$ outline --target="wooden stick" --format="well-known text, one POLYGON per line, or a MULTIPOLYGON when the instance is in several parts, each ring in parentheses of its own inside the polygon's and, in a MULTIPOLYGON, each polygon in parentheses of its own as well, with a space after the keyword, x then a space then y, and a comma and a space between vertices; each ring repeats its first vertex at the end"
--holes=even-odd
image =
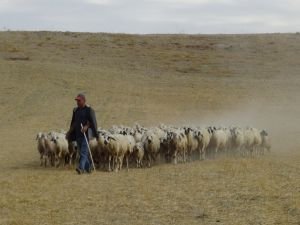
MULTIPOLYGON (((92 155, 89 144, 88 140, 84 131, 83 135, 84 133, 85 140, 87 144, 90 156, 92 162, 93 170, 95 171, 96 170, 95 167, 92 155)), ((83 130, 83 126, 81 122, 81 127, 83 130)))

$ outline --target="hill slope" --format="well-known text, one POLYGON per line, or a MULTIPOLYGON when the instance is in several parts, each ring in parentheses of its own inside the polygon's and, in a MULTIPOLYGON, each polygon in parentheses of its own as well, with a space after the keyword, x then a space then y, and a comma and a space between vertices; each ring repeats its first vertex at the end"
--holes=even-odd
POLYGON ((1 186, 0 214, 3 224, 37 224, 45 218, 44 224, 66 224, 70 222, 84 224, 89 219, 95 222, 114 221, 109 224, 119 224, 126 221, 139 224, 169 224, 198 223, 197 215, 188 215, 199 206, 207 210, 209 224, 215 224, 215 218, 219 216, 225 224, 278 224, 287 224, 287 210, 291 210, 290 225, 299 223, 299 181, 299 163, 300 108, 299 104, 300 90, 300 34, 230 35, 138 35, 46 32, 0 32, 0 124, 1 146, 0 182, 1 186), (149 126, 161 123, 184 124, 250 125, 269 129, 273 137, 273 150, 277 153, 260 161, 226 159, 196 164, 179 165, 176 169, 169 165, 142 171, 135 170, 127 174, 116 175, 101 173, 90 179, 85 177, 78 181, 73 172, 46 170, 38 168, 38 158, 35 146, 35 135, 39 130, 68 129, 75 96, 78 92, 85 92, 89 102, 95 109, 100 125, 106 128, 114 124, 132 125, 135 121, 149 126), (84 198, 79 187, 70 192, 63 188, 72 189, 76 182, 86 182, 87 187, 94 188, 89 199, 84 198), (76 217, 77 198, 86 209, 81 217, 76 217), (271 185, 290 185, 289 196, 284 196, 285 192, 271 185), (124 213, 117 216, 114 212, 114 207, 121 207, 124 213), (63 216, 64 208, 72 207, 68 217, 63 216), (174 198, 173 202, 161 204, 164 200, 174 198), (134 212, 140 205, 147 210, 134 212), (243 203, 254 200, 253 206, 243 203), (232 188, 238 196, 228 193, 232 188), (235 176, 236 180, 232 184, 230 176, 235 176), (255 196, 256 184, 260 192, 255 196), (162 187, 163 195, 155 194, 159 192, 162 187), (172 219, 173 209, 177 216, 172 219), (104 193, 113 192, 113 197, 104 193), (155 192, 148 191, 151 186, 155 192))

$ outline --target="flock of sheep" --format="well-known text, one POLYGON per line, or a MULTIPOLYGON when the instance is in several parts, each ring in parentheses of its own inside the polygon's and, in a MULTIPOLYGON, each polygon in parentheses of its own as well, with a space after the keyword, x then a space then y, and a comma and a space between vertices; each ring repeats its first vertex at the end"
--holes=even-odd
MULTIPOLYGON (((134 127, 115 126, 107 130, 98 128, 99 139, 91 138, 89 143, 93 159, 97 167, 105 169, 109 171, 117 171, 122 169, 124 161, 128 170, 130 162, 135 162, 137 168, 148 166, 149 167, 158 159, 164 158, 166 162, 174 163, 190 161, 195 159, 204 160, 208 157, 214 159, 217 155, 224 154, 245 156, 263 155, 265 150, 270 151, 271 145, 268 133, 264 130, 260 130, 255 128, 225 127, 221 127, 217 128, 212 126, 204 128, 187 126, 182 127, 168 126, 162 124, 156 127, 148 128, 136 124, 134 127)), ((76 142, 67 143, 65 132, 52 132, 46 133, 41 132, 37 134, 37 144, 41 162, 41 166, 47 166, 47 164, 57 167, 68 165, 75 165, 78 161, 79 154, 76 142)))

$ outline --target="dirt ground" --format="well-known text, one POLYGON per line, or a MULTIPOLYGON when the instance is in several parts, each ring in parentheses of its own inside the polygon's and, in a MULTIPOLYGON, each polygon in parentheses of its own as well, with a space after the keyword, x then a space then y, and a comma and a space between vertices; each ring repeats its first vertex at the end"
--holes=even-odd
POLYGON ((1 142, 0 161, 0 224, 32 225, 37 224, 182 224, 264 225, 275 224, 300 225, 300 74, 300 34, 220 35, 136 35, 46 32, 0 32, 0 137, 1 142), (150 169, 132 169, 114 173, 99 171, 91 175, 78 176, 73 169, 40 168, 34 135, 40 131, 68 129, 75 96, 78 92, 85 92, 89 102, 95 110, 100 126, 107 128, 115 124, 133 125, 136 121, 146 126, 154 126, 160 123, 182 125, 231 125, 252 126, 269 129, 273 145, 271 153, 259 158, 243 158, 221 157, 217 159, 176 165, 158 163, 150 169))

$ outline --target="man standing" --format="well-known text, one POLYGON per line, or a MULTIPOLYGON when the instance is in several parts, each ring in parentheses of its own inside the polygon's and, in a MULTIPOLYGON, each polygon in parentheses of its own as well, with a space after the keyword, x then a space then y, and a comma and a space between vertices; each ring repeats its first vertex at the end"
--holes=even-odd
POLYGON ((86 105, 86 99, 84 94, 78 94, 75 99, 77 103, 77 107, 73 109, 73 113, 70 128, 67 134, 67 138, 69 142, 76 140, 80 155, 79 165, 76 169, 77 173, 81 174, 85 172, 91 173, 91 160, 89 155, 88 144, 85 139, 84 134, 85 133, 89 140, 88 133, 88 129, 90 128, 94 137, 99 138, 97 130, 97 123, 95 113, 93 109, 90 106, 86 105), (81 126, 82 123, 83 129, 81 126))

